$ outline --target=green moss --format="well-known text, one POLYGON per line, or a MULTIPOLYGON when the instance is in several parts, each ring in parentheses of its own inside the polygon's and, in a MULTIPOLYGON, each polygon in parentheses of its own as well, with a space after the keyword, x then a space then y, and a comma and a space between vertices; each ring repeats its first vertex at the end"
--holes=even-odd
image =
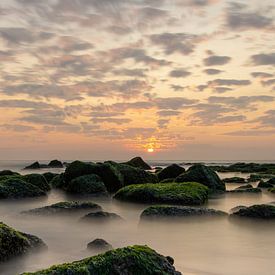
POLYGON ((58 175, 57 173, 47 172, 45 173, 43 173, 43 175, 47 181, 49 184, 53 178, 58 175))
POLYGON ((270 191, 268 192, 275 193, 275 188, 274 187, 267 190, 270 191))
POLYGON ((34 197, 39 196, 46 195, 45 191, 42 190, 36 186, 23 180, 21 176, 4 176, 6 177, 0 179, 0 198, 15 198, 34 197))
POLYGON ((105 253, 73 263, 54 266, 46 270, 33 273, 25 273, 25 275, 64 275, 72 274, 70 275, 105 275, 118 274, 141 275, 179 275, 179 274, 168 260, 167 258, 159 254, 147 246, 136 246, 128 247, 109 251, 105 253))
POLYGON ((124 163, 124 164, 138 168, 146 170, 151 170, 152 168, 140 157, 135 157, 129 161, 124 163))
POLYGON ((136 202, 151 203, 169 203, 187 205, 199 205, 204 203, 208 198, 208 188, 198 183, 191 182, 187 183, 166 183, 150 184, 132 185, 125 187, 121 189, 115 194, 115 198, 121 200, 136 202))
POLYGON ((19 232, 1 222, 0 223, 0 262, 5 261, 15 256, 20 255, 26 252, 31 249, 41 247, 45 247, 45 245, 42 240, 34 236, 19 232))
POLYGON ((162 181, 166 179, 173 178, 173 179, 177 177, 181 174, 185 172, 185 169, 182 167, 176 164, 173 164, 163 169, 157 173, 157 175, 160 181, 162 181))
POLYGON ((31 184, 36 186, 42 190, 45 191, 49 191, 51 188, 46 179, 43 175, 39 174, 31 174, 23 176, 23 178, 26 182, 31 183, 31 184))
POLYGON ((248 207, 242 207, 233 213, 232 215, 242 217, 254 218, 265 219, 275 219, 275 206, 273 205, 262 204, 260 205, 255 205, 248 207))
POLYGON ((50 182, 51 183, 49 183, 52 188, 61 188, 65 186, 64 175, 62 172, 60 175, 56 175, 50 182))

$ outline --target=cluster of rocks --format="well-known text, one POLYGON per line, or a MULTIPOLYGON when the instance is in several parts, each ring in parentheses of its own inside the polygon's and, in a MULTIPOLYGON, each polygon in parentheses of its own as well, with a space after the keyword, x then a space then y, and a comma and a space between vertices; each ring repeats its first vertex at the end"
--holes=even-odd
POLYGON ((27 166, 23 169, 31 169, 31 170, 35 169, 52 168, 63 168, 64 166, 62 162, 58 160, 53 160, 51 161, 47 164, 41 164, 37 161, 28 166, 27 166))

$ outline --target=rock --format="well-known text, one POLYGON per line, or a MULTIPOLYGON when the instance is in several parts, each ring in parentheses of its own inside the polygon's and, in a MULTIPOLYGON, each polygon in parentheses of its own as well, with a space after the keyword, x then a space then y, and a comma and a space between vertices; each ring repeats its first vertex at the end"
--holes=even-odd
POLYGON ((235 216, 252 218, 265 219, 275 219, 275 206, 271 205, 263 204, 259 205, 255 205, 248 207, 243 207, 236 211, 231 214, 231 215, 235 216))
POLYGON ((173 183, 175 179, 173 178, 169 178, 165 179, 159 182, 162 183, 173 183))
POLYGON ((247 185, 240 186, 235 189, 235 190, 244 189, 250 189, 254 187, 250 184, 245 184, 247 185))
POLYGON ((24 169, 40 169, 41 168, 40 163, 36 161, 37 162, 35 162, 30 165, 25 167, 24 169))
POLYGON ((2 262, 10 259, 10 258, 24 254, 32 250, 37 249, 46 248, 46 246, 42 240, 35 236, 24 233, 17 231, 16 230, 1 222, 0 223, 0 262, 2 262))
POLYGON ((188 207, 184 206, 185 207, 175 206, 150 206, 143 211, 141 215, 141 219, 150 220, 166 218, 180 218, 198 216, 206 216, 204 217, 211 216, 216 217, 227 216, 227 213, 218 210, 203 208, 188 207))
POLYGON ((19 198, 34 197, 46 195, 46 192, 42 190, 36 186, 23 180, 19 177, 15 176, 8 176, 10 177, 4 179, 0 179, 0 199, 11 198, 19 198))
POLYGON ((51 168, 63 168, 63 165, 61 161, 57 160, 53 160, 49 162, 48 167, 51 168))
POLYGON ((42 190, 46 192, 50 190, 51 188, 44 176, 40 174, 29 174, 24 176, 23 177, 23 178, 26 182, 31 183, 31 184, 36 186, 42 190))
POLYGON ((217 174, 210 168, 204 165, 200 164, 195 164, 197 165, 192 166, 184 173, 178 176, 175 180, 177 182, 197 182, 202 184, 206 186, 212 191, 225 191, 225 186, 224 182, 222 182, 217 174))
POLYGON ((266 182, 272 185, 275 185, 275 177, 270 179, 266 182))
POLYGON ((275 164, 269 163, 261 163, 263 164, 255 163, 244 163, 240 162, 242 163, 235 163, 231 165, 227 166, 215 166, 211 167, 216 171, 221 172, 234 172, 253 173, 264 173, 269 174, 267 173, 274 174, 275 172, 275 164))
POLYGON ((273 188, 273 184, 269 183, 270 182, 265 182, 261 180, 258 184, 257 188, 273 188))
POLYGON ((100 239, 96 239, 91 242, 87 244, 87 248, 91 250, 102 251, 102 252, 104 251, 108 251, 113 249, 112 245, 105 241, 106 240, 100 239))
POLYGON ((267 190, 270 191, 268 192, 275 193, 275 188, 274 187, 267 190))
POLYGON ((14 172, 10 170, 3 170, 1 171, 0 172, 0 177, 3 176, 20 175, 21 174, 14 172))
POLYGON ((122 176, 123 180, 123 185, 121 186, 126 186, 135 184, 154 183, 158 182, 158 179, 156 175, 142 169, 136 168, 128 165, 115 163, 116 162, 112 162, 108 161, 110 162, 104 162, 111 166, 119 172, 122 176))
POLYGON ((53 178, 49 183, 52 188, 61 188, 65 186, 64 174, 62 173, 58 175, 53 178))
POLYGON ((96 211, 98 212, 93 212, 88 214, 81 218, 81 221, 113 221, 111 220, 119 221, 123 220, 120 216, 114 213, 112 213, 101 211, 96 211))
POLYGON ((166 179, 169 179, 173 178, 173 179, 177 177, 181 174, 185 172, 185 169, 182 167, 176 164, 173 164, 163 169, 159 172, 157 174, 159 181, 162 181, 166 179))
POLYGON ((108 163, 100 164, 86 163, 78 161, 76 161, 72 163, 66 168, 64 176, 65 182, 67 184, 72 180, 77 177, 85 175, 94 174, 98 175, 103 181, 106 187, 109 192, 114 192, 121 188, 123 185, 123 177, 119 171, 114 167, 108 163))
POLYGON ((247 181, 243 178, 239 177, 233 177, 229 178, 226 178, 222 180, 224 183, 244 183, 247 181))
POLYGON ((22 214, 41 215, 47 215, 62 214, 78 212, 83 211, 90 211, 92 210, 97 211, 101 210, 101 207, 97 204, 90 202, 80 202, 73 201, 69 202, 61 202, 57 203, 47 206, 33 209, 21 212, 22 214))
POLYGON ((122 275, 154 275, 158 274, 169 275, 180 275, 181 273, 175 270, 174 266, 171 263, 171 257, 167 258, 157 253, 157 252, 146 246, 140 246, 136 245, 134 246, 108 251, 104 254, 98 255, 79 261, 68 264, 58 265, 45 270, 32 273, 25 273, 25 275, 48 275, 52 274, 61 275, 91 274, 98 275, 107 275, 111 274, 122 275))
POLYGON ((260 188, 240 188, 239 186, 239 188, 232 190, 226 191, 229 193, 260 193, 262 192, 260 188))
POLYGON ((66 190, 67 191, 71 193, 78 194, 91 194, 104 195, 108 195, 107 190, 103 182, 100 177, 94 174, 89 174, 91 175, 86 175, 78 177, 74 179, 67 185, 66 190))
POLYGON ((56 176, 59 175, 57 173, 47 172, 42 174, 45 178, 50 185, 51 180, 56 176))
POLYGON ((246 206, 237 206, 235 207, 231 209, 230 209, 229 213, 231 214, 240 210, 241 209, 246 208, 246 206))
POLYGON ((150 170, 152 169, 150 165, 149 165, 140 157, 136 157, 134 158, 129 161, 125 163, 124 164, 132 166, 138 168, 146 170, 150 170))
POLYGON ((127 186, 121 189, 115 194, 114 198, 119 200, 126 201, 144 203, 166 203, 186 205, 200 205, 207 201, 208 197, 208 188, 201 184, 197 183, 160 183, 156 184, 149 184, 133 185, 127 186))

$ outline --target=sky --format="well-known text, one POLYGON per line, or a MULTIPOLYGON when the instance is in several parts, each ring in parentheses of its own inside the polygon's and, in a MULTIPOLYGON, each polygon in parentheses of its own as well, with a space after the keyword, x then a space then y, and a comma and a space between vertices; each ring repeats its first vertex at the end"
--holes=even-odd
POLYGON ((65 160, 80 159, 127 159, 136 155, 149 159, 186 160, 275 160, 275 3, 271 0, 230 1, 222 0, 0 0, 0 159, 49 159, 56 158, 65 160))

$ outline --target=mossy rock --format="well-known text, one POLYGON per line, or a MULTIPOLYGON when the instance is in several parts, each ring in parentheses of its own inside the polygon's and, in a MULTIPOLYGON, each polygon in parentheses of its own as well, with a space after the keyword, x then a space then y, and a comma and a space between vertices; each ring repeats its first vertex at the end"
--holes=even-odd
POLYGON ((36 186, 42 190, 46 192, 50 190, 51 188, 49 184, 44 176, 40 174, 30 174, 23 176, 23 179, 29 183, 36 186))
POLYGON ((270 179, 266 182, 273 185, 275 185, 275 177, 270 179))
POLYGON ((8 176, 17 175, 21 175, 19 173, 11 171, 12 170, 4 170, 0 171, 0 177, 3 176, 8 176))
POLYGON ((275 193, 275 188, 274 187, 267 190, 270 191, 268 192, 275 193))
POLYGON ((108 243, 108 242, 103 239, 96 239, 91 242, 87 244, 87 249, 97 251, 102 251, 100 252, 112 250, 113 249, 112 245, 108 243))
POLYGON ((42 174, 45 178, 50 185, 51 180, 56 176, 59 175, 57 173, 47 172, 42 174))
POLYGON ((2 262, 8 260, 13 257, 21 255, 31 250, 39 248, 46 248, 46 246, 42 240, 35 236, 24 233, 17 231, 16 230, 1 222, 0 223, 0 262, 2 262))
POLYGON ((71 201, 69 202, 62 202, 56 203, 51 205, 33 209, 21 212, 22 214, 37 215, 48 215, 63 214, 79 212, 86 211, 97 211, 101 210, 101 206, 92 202, 81 202, 71 201))
POLYGON ((273 184, 269 183, 270 182, 265 182, 261 180, 258 184, 257 188, 273 188, 274 187, 273 184))
POLYGON ((235 188, 237 189, 226 191, 229 193, 238 193, 236 194, 246 193, 257 194, 262 193, 262 190, 259 188, 244 188, 238 187, 240 188, 235 188))
POLYGON ((89 213, 81 218, 81 221, 98 221, 102 222, 103 221, 119 221, 123 220, 120 216, 114 213, 107 212, 101 211, 96 211, 98 212, 93 212, 89 213))
POLYGON ((175 180, 177 182, 197 182, 202 184, 206 186, 213 192, 217 191, 217 192, 221 191, 225 191, 225 186, 224 182, 222 182, 217 174, 210 168, 204 165, 200 164, 195 164, 197 165, 192 166, 184 173, 178 176, 175 180))
POLYGON ((186 205, 200 205, 206 202, 208 198, 208 188, 203 185, 198 183, 191 182, 189 183, 165 183, 149 184, 133 185, 127 186, 121 189, 115 194, 114 198, 120 200, 133 202, 148 203, 166 203, 186 205))
POLYGON ((76 194, 96 194, 107 195, 107 190, 102 180, 99 176, 94 174, 89 174, 91 175, 86 175, 78 177, 69 182, 69 183, 66 188, 66 191, 76 194))
POLYGON ((106 187, 109 192, 114 192, 116 191, 123 186, 123 178, 122 176, 117 169, 111 165, 107 163, 102 164, 102 163, 95 164, 91 163, 86 163, 78 161, 75 161, 72 163, 66 168, 64 176, 65 181, 66 185, 68 185, 70 181, 77 177, 85 175, 94 174, 98 175, 103 181, 106 187))
POLYGON ((275 164, 267 163, 261 163, 263 164, 255 163, 248 163, 238 162, 240 163, 235 163, 231 165, 227 166, 213 166, 213 168, 215 171, 222 172, 234 172, 253 173, 262 173, 269 174, 267 173, 274 174, 275 172, 275 164))
POLYGON ((49 162, 48 167, 53 168, 63 168, 63 163, 61 161, 57 160, 53 160, 49 162))
POLYGON ((248 207, 242 207, 236 211, 231 214, 232 216, 245 217, 251 218, 266 219, 275 219, 275 206, 271 205, 263 204, 259 205, 255 205, 248 207))
POLYGON ((52 188, 63 188, 65 185, 64 174, 62 173, 60 174, 55 176, 49 183, 52 188))
POLYGON ((9 178, 1 179, 0 182, 0 199, 11 198, 22 198, 33 197, 42 196, 46 195, 46 192, 42 190, 38 187, 32 184, 21 179, 20 177, 16 176, 6 176, 9 178))
POLYGON ((103 164, 107 164, 113 167, 122 175, 123 179, 123 186, 126 186, 136 184, 153 183, 157 183, 158 179, 156 175, 150 172, 146 171, 142 169, 136 168, 128 165, 115 163, 116 162, 112 162, 108 161, 110 162, 106 162, 103 164))
POLYGON ((135 157, 129 161, 125 162, 124 164, 132 166, 138 168, 145 170, 150 170, 152 169, 150 165, 145 162, 141 157, 135 157))
POLYGON ((254 187, 250 184, 245 184, 247 185, 243 185, 236 188, 235 190, 244 189, 250 189, 254 187))
POLYGON ((109 275, 113 274, 120 275, 171 275, 180 275, 181 273, 176 271, 172 263, 171 257, 165 257, 157 253, 157 252, 146 246, 140 246, 137 245, 133 246, 109 251, 104 254, 97 255, 86 259, 68 264, 58 265, 45 270, 32 273, 26 273, 23 275, 70 275, 109 275))
POLYGON ((167 218, 175 218, 194 217, 198 216, 209 217, 223 217, 227 216, 227 213, 218 210, 205 208, 192 207, 182 206, 162 206, 159 205, 155 206, 151 206, 145 209, 142 213, 140 217, 143 220, 151 220, 167 218))
POLYGON ((169 178, 165 179, 159 182, 162 183, 170 183, 174 182, 175 179, 173 178, 169 178))
POLYGON ((176 164, 173 164, 163 169, 159 172, 157 174, 159 181, 162 181, 166 179, 176 178, 177 177, 181 174, 185 172, 185 169, 182 167, 176 164))
POLYGON ((244 183, 247 181, 243 178, 239 177, 233 177, 229 178, 224 178, 222 181, 225 183, 244 183))

